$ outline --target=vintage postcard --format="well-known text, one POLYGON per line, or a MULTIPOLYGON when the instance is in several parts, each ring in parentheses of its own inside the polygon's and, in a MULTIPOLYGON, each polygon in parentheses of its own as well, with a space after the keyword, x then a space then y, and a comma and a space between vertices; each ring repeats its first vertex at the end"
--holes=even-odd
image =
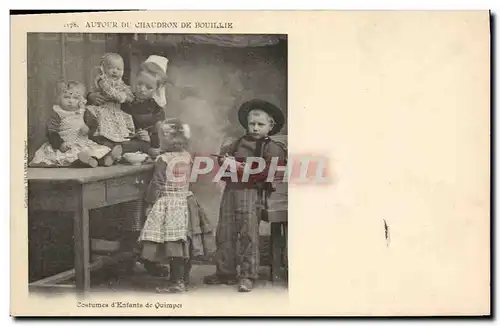
POLYGON ((11 316, 486 316, 491 313, 490 282, 490 13, 486 11, 128 11, 11 16, 11 167, 11 316))

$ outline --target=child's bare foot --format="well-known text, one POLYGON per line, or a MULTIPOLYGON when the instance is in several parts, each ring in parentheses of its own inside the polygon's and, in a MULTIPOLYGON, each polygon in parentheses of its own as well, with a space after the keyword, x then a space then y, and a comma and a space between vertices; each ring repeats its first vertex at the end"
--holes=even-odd
POLYGON ((101 165, 108 167, 114 164, 115 160, 109 153, 108 155, 107 155, 101 159, 101 165))
POLYGON ((87 152, 83 151, 78 154, 78 157, 79 161, 93 168, 94 168, 98 166, 98 161, 87 152))
POLYGON ((123 151, 123 149, 121 145, 118 145, 114 146, 109 154, 115 162, 118 158, 120 158, 123 151))

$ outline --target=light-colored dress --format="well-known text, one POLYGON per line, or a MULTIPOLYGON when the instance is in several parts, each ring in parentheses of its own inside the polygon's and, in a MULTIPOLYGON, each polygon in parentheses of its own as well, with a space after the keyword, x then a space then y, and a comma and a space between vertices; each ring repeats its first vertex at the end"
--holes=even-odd
POLYGON ((133 119, 131 115, 124 112, 121 108, 121 103, 125 103, 125 96, 133 97, 131 90, 122 80, 113 80, 101 74, 96 80, 96 84, 101 92, 113 99, 113 100, 101 106, 90 106, 89 110, 95 117, 98 123, 97 134, 106 138, 114 142, 120 143, 129 140, 130 135, 135 133, 135 129, 133 119))
POLYGON ((58 133, 62 141, 71 145, 71 148, 65 152, 53 148, 49 142, 44 143, 36 152, 29 166, 46 166, 63 167, 72 165, 78 158, 78 154, 83 151, 87 151, 91 152, 93 156, 100 158, 107 154, 110 150, 109 148, 98 144, 89 139, 87 135, 82 132, 81 128, 85 125, 83 119, 85 108, 82 108, 76 111, 66 111, 57 105, 53 105, 53 116, 55 121, 52 124, 51 131, 58 133))

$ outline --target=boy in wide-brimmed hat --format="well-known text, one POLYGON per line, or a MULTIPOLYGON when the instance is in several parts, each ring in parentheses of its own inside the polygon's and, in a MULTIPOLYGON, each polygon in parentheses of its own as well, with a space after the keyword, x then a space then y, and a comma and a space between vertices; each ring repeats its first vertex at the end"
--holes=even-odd
POLYGON ((263 172, 249 177, 248 181, 241 181, 241 172, 244 166, 243 162, 249 157, 262 157, 266 162, 270 162, 272 158, 277 158, 282 165, 286 159, 286 149, 282 145, 268 137, 277 133, 282 129, 285 119, 283 114, 278 107, 266 101, 255 99, 244 103, 239 109, 238 114, 239 122, 247 130, 246 135, 221 149, 221 155, 226 157, 219 161, 220 165, 224 159, 234 159, 238 168, 238 182, 233 181, 229 178, 222 178, 226 183, 220 206, 220 212, 217 230, 216 274, 204 277, 205 284, 238 284, 238 291, 243 292, 248 292, 252 290, 254 283, 258 278, 259 268, 259 233, 260 213, 259 204, 269 187, 267 180, 268 163, 263 172), (240 271, 237 277, 237 262, 239 262, 240 271))

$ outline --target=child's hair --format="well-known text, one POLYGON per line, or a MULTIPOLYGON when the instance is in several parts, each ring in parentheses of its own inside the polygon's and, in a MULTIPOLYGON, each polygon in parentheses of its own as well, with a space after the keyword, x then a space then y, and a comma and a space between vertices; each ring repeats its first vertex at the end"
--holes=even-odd
POLYGON ((189 144, 190 134, 190 130, 189 126, 178 119, 168 119, 166 120, 160 121, 156 124, 156 128, 160 141, 160 145, 163 150, 172 151, 179 151, 187 149, 189 144), (172 142, 168 144, 168 148, 163 148, 167 146, 162 141, 166 131, 164 130, 167 126, 170 130, 168 131, 172 137, 172 142))
POLYGON ((275 124, 275 121, 271 115, 270 115, 266 112, 260 109, 253 109, 248 112, 248 118, 250 118, 250 116, 260 116, 263 114, 267 117, 272 129, 275 124))
POLYGON ((143 72, 152 76, 156 78, 158 86, 162 86, 166 84, 168 82, 168 78, 164 71, 156 64, 152 62, 143 62, 140 66, 139 74, 143 72))
POLYGON ((82 100, 86 99, 85 98, 86 92, 86 88, 84 84, 80 82, 71 80, 69 81, 61 81, 56 84, 56 102, 58 102, 59 101, 61 96, 67 91, 72 90, 79 90, 82 96, 82 100))
POLYGON ((116 53, 109 52, 109 53, 104 54, 101 59, 101 68, 103 68, 108 65, 108 64, 114 60, 119 60, 123 61, 123 60, 122 56, 116 53))

